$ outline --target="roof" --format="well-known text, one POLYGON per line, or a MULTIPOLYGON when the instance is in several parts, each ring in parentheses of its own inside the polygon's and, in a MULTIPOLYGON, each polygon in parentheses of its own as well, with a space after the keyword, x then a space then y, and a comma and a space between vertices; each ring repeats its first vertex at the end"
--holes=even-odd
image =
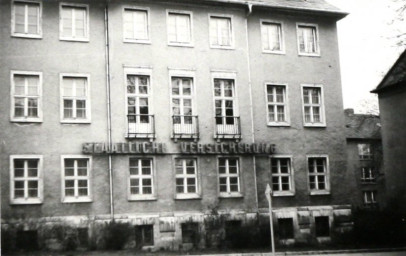
POLYGON ((381 139, 381 130, 380 117, 375 115, 365 114, 354 114, 354 111, 351 109, 345 109, 346 135, 346 139, 381 139))
POLYGON ((384 91, 396 89, 406 89, 406 49, 400 56, 392 67, 387 73, 384 77, 383 79, 377 87, 377 88, 370 92, 376 93, 379 93, 384 91))

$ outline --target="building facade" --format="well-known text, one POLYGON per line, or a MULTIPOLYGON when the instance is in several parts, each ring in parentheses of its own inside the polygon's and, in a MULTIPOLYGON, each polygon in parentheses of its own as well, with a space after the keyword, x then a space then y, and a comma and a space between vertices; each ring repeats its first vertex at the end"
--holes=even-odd
POLYGON ((1 31, 2 35, 1 70, 2 89, 9 94, 0 104, 8 112, 1 115, 2 138, 2 227, 17 236, 31 237, 48 247, 50 238, 46 228, 60 222, 77 228, 84 237, 95 237, 94 223, 115 219, 135 226, 131 246, 155 250, 207 246, 209 227, 206 221, 215 215, 224 217, 220 230, 226 238, 229 228, 247 225, 252 219, 265 223, 269 205, 264 194, 267 183, 272 186, 273 220, 275 224, 277 241, 282 244, 331 242, 340 234, 351 228, 349 192, 356 185, 346 169, 345 134, 337 40, 336 21, 346 15, 322 0, 304 1, 173 1, 51 1, 19 0, 1 2, 1 31), (192 244, 194 234, 204 234, 192 244))

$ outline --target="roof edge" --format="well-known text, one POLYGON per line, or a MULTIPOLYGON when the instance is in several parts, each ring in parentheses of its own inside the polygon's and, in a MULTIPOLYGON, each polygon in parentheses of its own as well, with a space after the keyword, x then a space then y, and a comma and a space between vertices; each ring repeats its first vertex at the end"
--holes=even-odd
POLYGON ((388 78, 392 72, 396 67, 399 62, 405 57, 406 57, 406 50, 403 50, 405 51, 401 54, 399 56, 395 62, 389 70, 385 75, 381 81, 377 86, 376 88, 370 91, 370 93, 378 93, 386 90, 389 87, 380 88, 383 83, 387 81, 388 78))

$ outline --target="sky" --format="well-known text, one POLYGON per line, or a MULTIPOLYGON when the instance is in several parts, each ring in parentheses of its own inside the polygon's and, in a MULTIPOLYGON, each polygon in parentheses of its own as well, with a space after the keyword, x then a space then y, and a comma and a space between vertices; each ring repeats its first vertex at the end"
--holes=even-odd
POLYGON ((378 102, 376 95, 370 93, 380 82, 383 77, 406 47, 395 46, 398 40, 395 36, 402 31, 406 33, 406 21, 395 20, 396 16, 396 10, 402 2, 406 4, 405 0, 326 0, 346 12, 350 13, 348 16, 338 22, 338 34, 339 42, 341 74, 343 90, 344 104, 344 108, 354 108, 356 113, 370 113, 370 110, 377 108, 378 102))

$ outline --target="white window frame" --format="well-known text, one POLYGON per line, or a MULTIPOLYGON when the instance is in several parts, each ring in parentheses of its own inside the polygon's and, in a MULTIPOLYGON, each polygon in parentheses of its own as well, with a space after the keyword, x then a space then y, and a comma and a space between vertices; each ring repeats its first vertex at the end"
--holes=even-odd
MULTIPOLYGON (((60 122, 63 123, 91 123, 91 105, 90 76, 89 74, 67 73, 60 73, 60 122), (86 78, 87 83, 86 84, 86 118, 82 119, 76 119, 75 115, 76 107, 74 107, 76 103, 75 102, 73 106, 74 108, 74 116, 72 119, 68 119, 64 118, 64 105, 63 84, 63 80, 65 77, 82 78, 86 78)), ((75 96, 70 96, 67 98, 72 99, 76 99, 75 96)))
MULTIPOLYGON (((61 202, 64 203, 81 203, 92 202, 92 187, 91 183, 92 173, 92 156, 78 155, 61 155, 61 196, 62 194, 61 202), (65 159, 71 159, 75 160, 80 159, 87 159, 88 166, 87 171, 87 182, 88 196, 66 196, 65 193, 65 159)), ((75 181, 79 180, 77 175, 75 175, 73 179, 75 181)), ((75 186, 75 190, 77 190, 77 186, 75 186)), ((76 168, 75 173, 78 172, 76 168)))
POLYGON ((358 143, 357 148, 358 146, 358 152, 359 160, 373 160, 372 146, 371 143, 358 143), (365 152, 362 152, 362 146, 365 145, 366 145, 368 150, 367 154, 362 154, 365 152))
POLYGON ((319 57, 320 57, 320 52, 319 33, 319 28, 317 24, 309 23, 296 23, 297 44, 298 54, 300 56, 319 57), (300 49, 300 43, 299 28, 300 26, 311 27, 315 28, 316 32, 315 34, 316 38, 314 40, 315 45, 316 49, 316 52, 312 53, 313 52, 302 52, 300 49))
POLYGON ((374 168, 370 166, 364 166, 366 167, 361 167, 361 182, 364 183, 376 183, 376 176, 374 168))
MULTIPOLYGON (((209 40, 210 48, 217 49, 226 49, 231 50, 235 49, 234 29, 233 19, 233 15, 221 14, 210 13, 208 14, 209 40), (230 21, 230 27, 229 31, 230 41, 230 45, 220 45, 212 44, 211 40, 212 34, 210 26, 212 16, 214 18, 218 18, 229 19, 230 21)), ((219 33, 219 31, 218 30, 217 33, 217 37, 219 33)))
POLYGON ((218 196, 221 198, 243 197, 243 192, 242 173, 241 169, 242 164, 241 159, 240 157, 232 156, 220 156, 216 158, 217 162, 217 182, 218 196), (220 165, 220 159, 226 159, 226 166, 228 166, 228 160, 231 159, 236 159, 237 161, 237 174, 233 174, 231 175, 230 176, 228 167, 226 167, 226 173, 224 174, 220 174, 220 169, 219 171, 220 165), (237 192, 231 192, 230 189, 229 179, 233 177, 237 177, 238 179, 238 187, 239 191, 237 192), (227 192, 220 192, 220 178, 223 178, 227 178, 227 192))
POLYGON ((73 3, 61 2, 59 5, 59 39, 65 41, 89 42, 90 38, 89 21, 90 20, 89 15, 90 17, 89 10, 89 5, 87 4, 81 4, 73 3), (86 10, 86 14, 85 23, 86 21, 85 28, 85 37, 81 38, 78 38, 73 35, 69 36, 64 36, 63 33, 63 24, 62 11, 63 7, 79 8, 83 8, 86 10))
MULTIPOLYGON (((42 38, 42 1, 30 0, 14 0, 12 1, 11 14, 11 36, 16 37, 31 38, 35 39, 35 38, 39 39, 42 38), (38 4, 39 9, 38 18, 38 33, 36 34, 24 33, 20 33, 15 31, 15 20, 16 22, 15 15, 15 3, 23 3, 34 4, 38 4)), ((27 29, 28 24, 27 17, 25 17, 25 29, 27 29)))
POLYGON ((377 191, 375 190, 364 190, 363 192, 362 190, 363 198, 363 202, 365 206, 374 206, 378 204, 377 200, 376 200, 377 195, 377 191))
MULTIPOLYGON (((330 194, 330 173, 329 158, 327 154, 317 154, 313 155, 306 155, 306 162, 307 176, 308 186, 310 193, 310 195, 325 195, 330 194), (310 186, 310 176, 320 176, 322 173, 313 172, 313 174, 316 173, 319 175, 311 175, 309 171, 309 159, 311 158, 324 158, 325 160, 325 164, 324 168, 325 170, 324 174, 325 180, 325 189, 321 189, 315 188, 317 189, 311 189, 310 186)), ((317 180, 316 182, 316 183, 318 187, 317 180)))
MULTIPOLYGON (((156 162, 154 157, 142 156, 134 156, 128 158, 127 175, 127 195, 128 201, 145 201, 156 200, 156 193, 157 189, 156 184, 156 162), (144 177, 150 177, 151 179, 151 185, 152 193, 150 194, 131 194, 131 178, 135 178, 133 177, 138 177, 138 179, 142 179, 144 177), (142 170, 138 170, 141 172, 137 175, 131 175, 130 172, 130 159, 135 159, 139 161, 145 160, 149 160, 151 163, 151 175, 145 175, 141 174, 142 170)), ((142 187, 140 187, 140 191, 142 191, 142 187)))
MULTIPOLYGON (((42 72, 24 71, 18 71, 12 70, 10 73, 10 81, 11 85, 10 96, 10 103, 11 101, 10 108, 10 120, 13 122, 42 122, 43 120, 42 101, 42 82, 43 84, 42 76, 42 72), (37 76, 39 77, 38 92, 38 103, 37 101, 38 107, 38 117, 28 117, 28 114, 23 117, 15 117, 15 110, 14 106, 15 102, 14 96, 15 98, 15 89, 14 76, 16 75, 37 76)), ((28 102, 26 106, 25 104, 24 112, 27 113, 28 111, 28 102)))
POLYGON ((180 10, 176 10, 168 9, 167 11, 166 9, 166 13, 167 33, 167 41, 168 45, 173 46, 189 47, 193 47, 194 46, 193 25, 193 12, 189 11, 180 10), (171 42, 169 39, 169 18, 170 14, 173 14, 178 15, 176 14, 183 15, 189 15, 189 25, 190 41, 188 42, 171 42))
POLYGON ((324 98, 323 85, 319 84, 301 84, 301 91, 302 107, 303 123, 305 127, 326 127, 326 122, 325 107, 324 98), (320 90, 320 103, 318 104, 307 103, 306 106, 310 106, 312 110, 313 108, 311 107, 315 106, 319 106, 320 108, 320 116, 321 122, 313 122, 313 110, 311 115, 312 122, 306 122, 305 115, 304 91, 304 88, 311 88, 311 89, 315 88, 319 88, 320 90))
MULTIPOLYGON (((198 160, 197 158, 191 157, 178 156, 173 158, 173 165, 175 180, 175 199, 200 199, 201 197, 200 180, 200 174, 198 170, 199 169, 198 160), (190 178, 195 178, 195 184, 196 192, 192 193, 185 192, 183 193, 178 193, 176 190, 176 180, 182 178, 185 182, 185 179, 190 178), (195 173, 194 175, 188 174, 186 174, 185 167, 185 160, 192 160, 194 161, 195 173), (182 161, 183 173, 184 174, 177 174, 176 171, 176 161, 178 160, 182 161)), ((186 186, 184 182, 183 188, 187 187, 186 186)))
POLYGON ((291 155, 275 154, 277 155, 272 155, 269 159, 271 180, 271 184, 273 184, 272 178, 274 177, 278 177, 279 179, 279 184, 281 187, 281 177, 289 177, 290 184, 290 188, 288 191, 278 190, 280 191, 273 190, 273 196, 294 196, 295 194, 294 172, 293 163, 293 159, 292 155, 291 155), (290 169, 288 174, 284 174, 280 173, 280 168, 278 174, 273 174, 272 171, 272 162, 271 164, 272 159, 289 159, 290 169))
MULTIPOLYGON (((43 155, 10 155, 10 204, 42 204, 43 200, 43 155), (28 197, 27 193, 28 189, 28 185, 25 185, 24 191, 25 197, 23 198, 14 198, 14 182, 16 179, 14 173, 14 159, 23 160, 28 160, 33 159, 38 160, 38 176, 34 178, 28 178, 26 174, 26 167, 24 169, 24 176, 22 179, 18 178, 17 179, 25 182, 29 180, 34 180, 38 181, 38 197, 36 198, 28 197)), ((26 162, 23 164, 26 166, 26 162)))
MULTIPOLYGON (((123 42, 130 43, 149 44, 151 44, 150 21, 150 8, 146 7, 130 6, 123 6, 122 12, 123 32, 123 42), (126 10, 135 11, 142 11, 147 13, 147 18, 146 23, 147 21, 146 27, 147 39, 127 38, 125 36, 125 31, 124 33, 125 26, 124 21, 124 17, 126 10)), ((135 28, 134 26, 133 29, 135 28)))
POLYGON ((267 119, 267 125, 270 126, 290 126, 290 117, 289 102, 289 98, 288 85, 284 83, 280 83, 268 82, 266 83, 265 84, 265 96, 267 119), (268 101, 268 86, 279 86, 284 87, 284 101, 283 103, 271 102, 268 101), (276 121, 270 121, 269 118, 269 105, 284 106, 285 121, 280 121, 282 122, 276 121))
MULTIPOLYGON (((284 28, 283 30, 284 25, 283 22, 279 21, 264 19, 260 19, 261 39, 262 52, 264 53, 279 54, 283 54, 287 53, 285 51, 284 32, 284 28), (266 25, 269 24, 274 24, 279 25, 280 29, 280 50, 275 50, 265 49, 263 42, 265 36, 264 33, 264 29, 266 29, 266 25)), ((267 40, 269 44, 269 34, 267 40)))

